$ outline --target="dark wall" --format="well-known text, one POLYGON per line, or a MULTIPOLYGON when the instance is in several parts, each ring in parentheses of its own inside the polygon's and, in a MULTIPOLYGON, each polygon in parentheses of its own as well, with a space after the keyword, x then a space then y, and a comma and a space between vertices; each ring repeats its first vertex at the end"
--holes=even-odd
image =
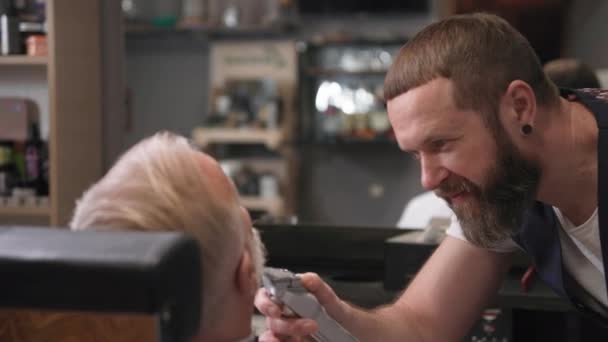
POLYGON ((348 145, 314 145, 302 147, 298 204, 298 214, 301 222, 310 222, 343 225, 384 226, 394 226, 399 218, 407 201, 422 190, 419 183, 420 173, 418 163, 399 149, 396 144, 385 143, 371 144, 360 143, 348 145))
POLYGON ((168 33, 133 36, 127 37, 126 58, 127 79, 131 95, 131 104, 127 122, 127 133, 125 141, 127 147, 161 129, 167 129, 190 137, 192 129, 202 123, 207 111, 208 83, 208 62, 209 52, 207 39, 191 34, 168 33))

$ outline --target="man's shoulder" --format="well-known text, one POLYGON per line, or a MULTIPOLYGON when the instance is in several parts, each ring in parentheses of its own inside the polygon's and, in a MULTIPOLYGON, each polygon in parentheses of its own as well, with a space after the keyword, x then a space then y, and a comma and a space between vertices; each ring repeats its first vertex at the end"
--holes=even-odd
POLYGON ((416 228, 423 228, 427 226, 430 220, 434 217, 451 217, 453 213, 445 201, 435 195, 432 191, 428 191, 413 197, 407 204, 397 224, 398 227, 416 228))

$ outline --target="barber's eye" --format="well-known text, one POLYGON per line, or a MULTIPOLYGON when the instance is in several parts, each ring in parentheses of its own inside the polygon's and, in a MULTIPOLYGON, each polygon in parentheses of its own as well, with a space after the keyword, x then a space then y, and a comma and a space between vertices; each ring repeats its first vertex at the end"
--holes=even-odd
POLYGON ((442 149, 447 143, 447 141, 443 139, 439 139, 438 140, 434 140, 431 144, 434 151, 438 151, 442 149))

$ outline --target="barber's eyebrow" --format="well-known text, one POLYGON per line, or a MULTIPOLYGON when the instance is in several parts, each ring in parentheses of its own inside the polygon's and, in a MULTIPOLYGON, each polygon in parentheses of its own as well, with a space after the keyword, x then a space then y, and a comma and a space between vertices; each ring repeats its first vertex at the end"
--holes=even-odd
POLYGON ((403 151, 409 154, 417 154, 420 150, 432 145, 435 142, 439 140, 443 140, 447 142, 457 140, 462 138, 463 134, 454 135, 454 133, 448 133, 441 133, 430 135, 424 138, 423 142, 419 145, 419 149, 404 149, 403 151))
POLYGON ((440 140, 444 140, 449 141, 457 139, 463 135, 454 136, 453 134, 455 133, 446 133, 444 134, 437 134, 429 136, 425 138, 422 144, 422 146, 426 146, 430 145, 436 141, 440 140))

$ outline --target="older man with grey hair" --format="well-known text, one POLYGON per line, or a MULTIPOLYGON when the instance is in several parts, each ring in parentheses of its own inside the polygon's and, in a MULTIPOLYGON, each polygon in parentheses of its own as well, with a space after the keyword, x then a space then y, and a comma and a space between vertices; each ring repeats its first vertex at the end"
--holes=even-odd
POLYGON ((194 341, 236 341, 250 335, 254 299, 264 262, 263 246, 246 210, 240 205, 236 189, 213 158, 197 150, 185 138, 169 133, 159 133, 140 142, 124 154, 104 177, 90 188, 78 202, 70 227, 75 230, 92 229, 120 229, 144 231, 182 231, 190 234, 198 240, 201 247, 204 272, 203 283, 203 308, 200 330, 194 341))

